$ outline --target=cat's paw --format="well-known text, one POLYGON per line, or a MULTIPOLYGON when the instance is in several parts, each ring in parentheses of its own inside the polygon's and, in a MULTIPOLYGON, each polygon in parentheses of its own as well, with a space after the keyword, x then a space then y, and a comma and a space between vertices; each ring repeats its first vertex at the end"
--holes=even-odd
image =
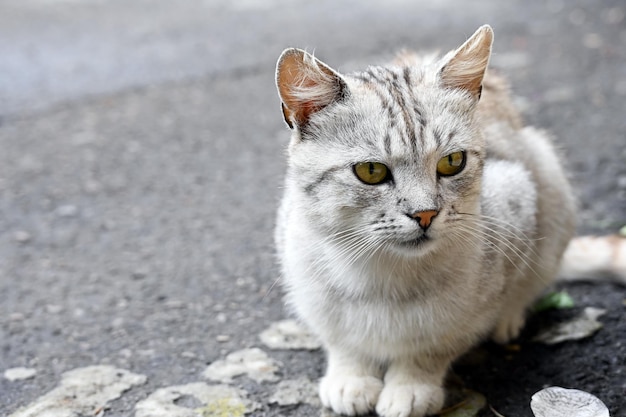
POLYGON ((442 387, 434 385, 415 382, 399 384, 387 383, 381 393, 376 408, 378 415, 382 417, 422 417, 428 414, 433 414, 441 410, 444 402, 444 392, 442 387))
POLYGON ((319 392, 321 401, 324 406, 331 409, 336 413, 353 416, 367 413, 374 410, 380 393, 383 387, 383 382, 378 378, 371 376, 357 376, 335 375, 337 374, 323 377, 320 382, 319 392))
POLYGON ((499 320, 492 334, 492 340, 499 344, 505 344, 512 340, 516 339, 519 335, 525 323, 525 316, 523 312, 521 313, 507 313, 499 320))

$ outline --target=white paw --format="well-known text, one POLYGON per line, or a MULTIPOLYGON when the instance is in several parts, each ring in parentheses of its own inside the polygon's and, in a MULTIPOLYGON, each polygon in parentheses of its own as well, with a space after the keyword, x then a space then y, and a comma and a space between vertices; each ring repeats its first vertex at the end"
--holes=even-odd
POLYGON ((525 323, 525 317, 523 313, 518 313, 514 314, 508 313, 502 318, 501 318, 493 332, 492 337, 493 341, 499 344, 505 344, 518 337, 525 323))
POLYGON ((321 379, 320 384, 320 398, 324 406, 331 409, 336 413, 353 416, 367 413, 373 410, 376 404, 383 385, 382 381, 376 377, 368 376, 345 376, 336 374, 327 376, 321 379))
POLYGON ((381 393, 376 407, 376 411, 380 417, 422 417, 428 414, 433 414, 439 411, 443 405, 444 399, 444 392, 441 387, 433 385, 414 382, 415 383, 393 384, 387 383, 381 393))

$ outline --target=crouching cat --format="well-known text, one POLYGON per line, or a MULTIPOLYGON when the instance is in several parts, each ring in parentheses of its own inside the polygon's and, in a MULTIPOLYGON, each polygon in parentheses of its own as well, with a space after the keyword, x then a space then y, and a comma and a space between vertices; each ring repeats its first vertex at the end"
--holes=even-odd
POLYGON ((504 80, 487 71, 494 32, 485 25, 460 47, 439 59, 404 53, 391 64, 347 75, 340 74, 304 51, 290 48, 283 53, 277 64, 277 85, 285 120, 292 130, 285 189, 277 223, 276 238, 288 305, 321 339, 328 354, 327 369, 319 390, 322 403, 339 414, 356 415, 375 410, 380 416, 422 416, 440 411, 444 400, 443 381, 451 362, 487 336, 503 343, 517 336, 524 322, 525 308, 557 275, 563 253, 575 231, 575 204, 560 162, 561 156, 541 131, 523 125, 511 102, 504 80))

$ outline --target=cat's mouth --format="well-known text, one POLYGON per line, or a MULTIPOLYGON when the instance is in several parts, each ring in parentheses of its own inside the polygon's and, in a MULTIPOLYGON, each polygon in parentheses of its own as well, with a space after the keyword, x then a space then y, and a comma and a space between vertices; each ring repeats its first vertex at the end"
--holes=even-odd
POLYGON ((429 236, 425 234, 422 234, 422 235, 416 238, 405 241, 403 241, 399 242, 400 246, 402 246, 408 248, 414 248, 421 247, 429 241, 431 240, 429 236))

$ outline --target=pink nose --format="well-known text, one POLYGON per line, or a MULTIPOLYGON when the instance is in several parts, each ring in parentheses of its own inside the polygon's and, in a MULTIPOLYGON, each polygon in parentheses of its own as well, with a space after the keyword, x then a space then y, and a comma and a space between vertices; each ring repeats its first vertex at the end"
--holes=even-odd
POLYGON ((415 212, 410 216, 419 222, 421 228, 426 229, 431 225, 432 219, 438 215, 438 210, 426 210, 428 211, 415 212))

